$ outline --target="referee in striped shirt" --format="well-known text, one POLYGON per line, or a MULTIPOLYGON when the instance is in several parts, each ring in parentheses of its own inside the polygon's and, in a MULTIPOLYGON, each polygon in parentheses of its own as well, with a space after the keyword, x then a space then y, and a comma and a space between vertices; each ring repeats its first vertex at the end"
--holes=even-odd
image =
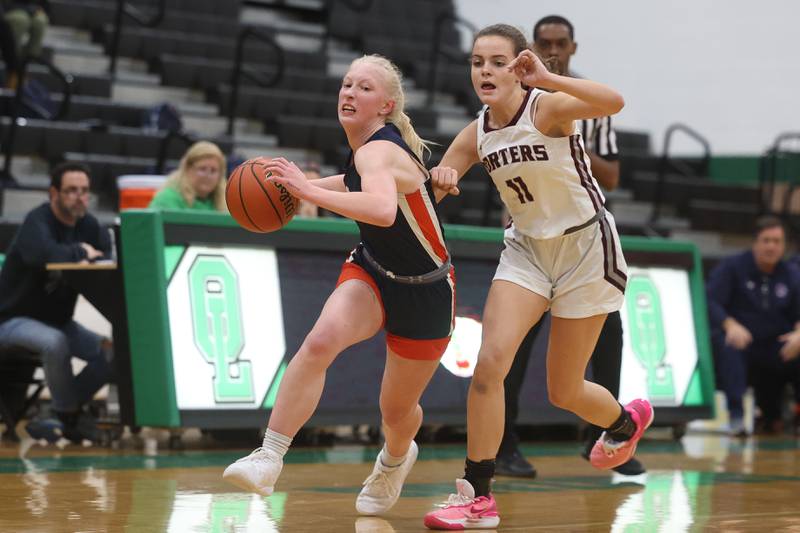
MULTIPOLYGON (((536 470, 520 452, 518 446, 519 440, 515 428, 518 411, 518 400, 533 345, 541 329, 542 319, 531 330, 521 344, 505 382, 506 418, 504 435, 496 461, 496 474, 520 477, 536 477, 536 470)), ((611 123, 611 116, 579 121, 579 126, 590 161, 593 175, 604 189, 613 190, 619 184, 619 166, 616 136, 611 123)), ((542 59, 549 70, 560 75, 576 76, 569 71, 569 62, 577 47, 572 24, 565 18, 553 15, 542 18, 534 26, 532 48, 542 59)), ((591 358, 594 381, 608 389, 615 396, 619 395, 623 335, 620 314, 616 311, 608 315, 591 358)), ((635 457, 626 463, 614 468, 619 474, 636 475, 644 473, 645 469, 635 457)), ((602 432, 601 428, 590 425, 585 449, 581 455, 587 460, 592 446, 602 432)))

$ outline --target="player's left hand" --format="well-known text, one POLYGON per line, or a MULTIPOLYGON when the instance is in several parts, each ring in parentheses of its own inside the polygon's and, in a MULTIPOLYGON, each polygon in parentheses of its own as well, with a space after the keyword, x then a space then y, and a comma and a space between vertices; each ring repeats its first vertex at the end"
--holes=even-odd
POLYGON ((552 75, 545 66, 537 55, 529 49, 525 49, 513 60, 507 66, 508 70, 514 73, 523 84, 529 87, 545 87, 544 82, 552 75))
POLYGON ((268 179, 281 184, 294 196, 301 199, 305 198, 306 193, 311 185, 305 175, 294 162, 289 161, 282 157, 278 157, 270 160, 263 160, 262 163, 266 172, 271 174, 268 179))
POLYGON ((780 355, 784 362, 790 361, 800 356, 800 330, 796 330, 780 336, 778 340, 784 343, 780 350, 780 355))

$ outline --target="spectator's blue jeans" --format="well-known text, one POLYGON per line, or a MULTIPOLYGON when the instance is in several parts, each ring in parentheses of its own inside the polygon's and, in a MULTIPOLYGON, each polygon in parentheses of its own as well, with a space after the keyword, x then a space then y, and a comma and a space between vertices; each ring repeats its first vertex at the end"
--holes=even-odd
POLYGON ((74 412, 91 399, 96 391, 109 381, 111 374, 111 366, 101 346, 102 337, 88 330, 73 320, 60 328, 53 327, 37 320, 25 317, 15 317, 0 324, 0 347, 18 346, 41 354, 46 382, 51 394, 53 410, 61 412, 74 412), (77 376, 73 375, 71 360, 73 356, 86 361, 87 365, 77 376))

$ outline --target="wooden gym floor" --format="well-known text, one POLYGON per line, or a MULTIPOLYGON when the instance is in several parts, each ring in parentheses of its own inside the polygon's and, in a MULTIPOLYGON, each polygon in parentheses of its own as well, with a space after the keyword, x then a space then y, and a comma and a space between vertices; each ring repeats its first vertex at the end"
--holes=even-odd
MULTIPOLYGON (((424 446, 396 507, 384 518, 359 518, 354 509, 354 499, 375 458, 376 448, 355 446, 326 449, 292 449, 275 494, 267 499, 239 492, 221 481, 223 467, 249 450, 192 450, 145 455, 139 450, 109 450, 101 448, 41 448, 24 441, 22 446, 5 443, 0 447, 0 532, 160 532, 338 532, 377 533, 426 531, 420 522, 424 513, 453 490, 453 481, 462 471, 464 446, 424 446)), ((573 442, 522 446, 539 471, 538 480, 497 479, 495 490, 501 516, 500 531, 623 531, 627 532, 732 531, 800 531, 800 442, 790 437, 735 439, 717 435, 688 435, 681 443, 655 440, 641 443, 639 456, 649 470, 645 476, 633 479, 594 470, 578 456, 579 445, 573 442)))

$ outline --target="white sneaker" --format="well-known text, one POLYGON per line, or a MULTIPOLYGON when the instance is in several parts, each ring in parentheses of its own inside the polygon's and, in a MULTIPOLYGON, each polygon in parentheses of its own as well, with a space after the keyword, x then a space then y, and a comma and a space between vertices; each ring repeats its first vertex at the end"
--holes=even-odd
POLYGON ((281 472, 283 465, 283 460, 275 452, 259 447, 249 455, 238 460, 226 468, 223 474, 223 479, 244 490, 266 496, 272 495, 275 484, 281 472))
POLYGON ((403 463, 396 467, 386 467, 381 463, 379 451, 372 473, 364 482, 363 487, 356 501, 356 510, 363 515, 377 515, 387 512, 396 502, 400 495, 404 481, 416 461, 418 450, 416 443, 412 441, 403 463))

